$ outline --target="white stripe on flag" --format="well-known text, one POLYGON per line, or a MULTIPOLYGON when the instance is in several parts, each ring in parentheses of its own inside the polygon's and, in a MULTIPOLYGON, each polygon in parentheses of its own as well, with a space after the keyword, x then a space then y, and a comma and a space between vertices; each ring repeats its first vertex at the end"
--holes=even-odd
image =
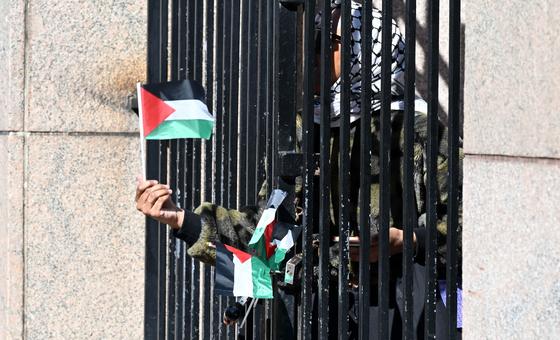
POLYGON ((234 253, 233 258, 234 268, 234 280, 233 295, 238 296, 253 297, 253 278, 251 258, 242 263, 240 261, 234 253))
POLYGON ((202 101, 195 99, 191 99, 187 100, 182 100, 166 101, 164 102, 176 110, 172 114, 165 119, 166 121, 171 120, 207 120, 214 121, 213 116, 209 112, 207 106, 202 101))
POLYGON ((288 231, 282 240, 274 240, 274 242, 277 246, 277 248, 281 249, 285 249, 287 250, 294 246, 294 242, 292 232, 293 231, 289 230, 288 231))
POLYGON ((263 211, 263 212, 259 221, 256 228, 264 228, 269 225, 269 224, 275 220, 276 212, 276 208, 268 208, 263 211))

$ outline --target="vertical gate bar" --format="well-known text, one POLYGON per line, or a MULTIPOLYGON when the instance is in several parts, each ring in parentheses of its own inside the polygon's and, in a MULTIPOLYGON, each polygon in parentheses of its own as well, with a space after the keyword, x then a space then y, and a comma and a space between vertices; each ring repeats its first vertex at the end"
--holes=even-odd
MULTIPOLYGON (((178 254, 179 258, 177 264, 177 315, 176 330, 177 339, 181 340, 185 339, 185 315, 189 315, 185 311, 185 299, 187 296, 186 284, 188 281, 185 274, 185 266, 190 263, 190 259, 186 259, 187 255, 185 246, 182 242, 178 242, 178 254)), ((175 61, 176 59, 177 63, 174 69, 176 79, 184 79, 186 76, 186 60, 187 40, 186 35, 187 31, 186 12, 187 8, 186 0, 175 0, 178 4, 176 8, 177 28, 177 36, 174 40, 177 46, 175 61)), ((178 140, 178 151, 177 196, 177 202, 180 208, 185 208, 185 140, 178 140)))
MULTIPOLYGON (((145 286, 144 333, 145 337, 156 339, 160 336, 160 329, 165 330, 165 313, 161 305, 161 292, 162 281, 166 278, 159 276, 160 261, 159 242, 161 231, 166 226, 160 226, 158 222, 150 218, 146 218, 145 286)), ((148 5, 148 26, 147 81, 152 83, 166 78, 167 64, 167 0, 149 0, 148 5)), ((159 178, 159 141, 147 141, 146 146, 146 178, 159 178)))
POLYGON ((223 99, 223 163, 223 171, 222 202, 223 205, 229 208, 229 205, 230 161, 231 163, 229 145, 231 131, 230 130, 229 121, 231 114, 231 102, 230 98, 231 94, 230 82, 231 74, 231 22, 233 2, 225 2, 224 6, 222 47, 223 55, 222 61, 223 65, 222 77, 223 99))
MULTIPOLYGON (((185 245, 179 240, 177 250, 178 254, 177 269, 176 300, 177 298, 176 335, 177 339, 181 340, 185 339, 184 329, 185 303, 184 303, 186 294, 185 283, 185 266, 186 260, 185 245)), ((179 140, 177 154, 178 152, 177 181, 177 204, 179 208, 185 208, 184 201, 185 194, 184 187, 185 183, 184 179, 185 167, 184 169, 185 157, 185 145, 184 140, 179 140)))
MULTIPOLYGON (((269 192, 273 185, 273 162, 274 164, 273 146, 275 142, 273 134, 274 106, 274 98, 273 94, 274 84, 274 62, 275 58, 274 53, 274 45, 275 23, 274 16, 275 0, 265 0, 267 4, 266 17, 266 70, 266 110, 267 114, 266 121, 266 141, 267 139, 266 148, 267 162, 266 167, 268 172, 266 181, 269 192)), ((271 308, 267 308, 267 312, 271 310, 271 308)))
POLYGON ((459 202, 459 173, 460 169, 459 156, 459 138, 460 134, 459 117, 460 75, 461 17, 460 12, 461 4, 461 0, 450 0, 450 23, 449 68, 450 79, 449 92, 449 118, 448 141, 448 176, 449 180, 448 195, 448 210, 447 241, 446 276, 447 294, 446 299, 447 303, 449 339, 457 339, 457 287, 458 263, 457 254, 459 202))
POLYGON ((350 57, 351 26, 351 1, 344 1, 341 6, 341 78, 340 129, 339 184, 340 205, 339 216, 339 257, 338 298, 339 302, 338 311, 338 334, 339 338, 344 339, 348 338, 349 322, 349 299, 348 295, 349 275, 349 244, 350 222, 349 208, 350 204, 349 180, 350 176, 350 159, 349 155, 350 133, 350 73, 351 61, 350 57))
MULTIPOLYGON (((273 141, 275 141, 272 152, 274 158, 273 173, 274 187, 286 191, 288 195, 284 202, 284 206, 290 211, 295 211, 295 180, 291 177, 286 177, 280 172, 279 161, 282 154, 296 151, 296 128, 297 68, 298 56, 296 52, 298 47, 298 36, 297 28, 298 12, 287 8, 282 4, 275 2, 274 25, 274 81, 273 98, 274 104, 273 141)), ((296 336, 297 318, 297 297, 284 291, 276 291, 276 299, 272 301, 273 305, 272 326, 273 338, 281 339, 296 336), (289 323, 293 327, 286 327, 289 323), (280 313, 276 313, 280 310, 284 311, 280 313)), ((276 275, 275 280, 280 278, 276 275)))
MULTIPOLYGON (((169 263, 168 264, 168 275, 167 284, 168 294, 167 299, 168 303, 167 310, 167 335, 166 339, 172 340, 176 340, 177 306, 177 292, 176 288, 177 280, 177 272, 178 256, 176 256, 178 250, 177 247, 177 240, 173 233, 169 232, 167 254, 169 263)), ((173 193, 174 201, 177 202, 178 195, 177 191, 178 141, 172 139, 169 143, 170 158, 169 161, 169 186, 173 193)), ((173 31, 176 30, 176 26, 172 25, 173 31)), ((172 54, 172 61, 176 56, 172 54)))
POLYGON ((258 99, 257 84, 257 80, 259 75, 258 52, 258 3, 262 0, 248 0, 247 19, 248 26, 247 35, 247 70, 246 97, 246 142, 247 148, 246 157, 246 172, 245 185, 247 205, 256 203, 257 187, 256 175, 258 166, 257 161, 257 146, 258 142, 257 138, 258 124, 257 97, 258 99))
POLYGON ((187 27, 187 32, 186 37, 187 41, 186 52, 186 59, 187 63, 186 73, 188 79, 193 79, 194 67, 194 47, 195 17, 196 15, 194 7, 194 0, 184 0, 186 3, 187 27))
MULTIPOLYGON (((228 10, 229 6, 222 1, 216 1, 217 14, 216 21, 216 46, 215 51, 216 67, 215 71, 216 77, 216 132, 215 136, 216 140, 215 167, 216 165, 215 188, 215 195, 214 201, 223 206, 225 203, 226 177, 224 173, 227 160, 225 152, 225 135, 226 131, 225 120, 227 101, 226 83, 228 84, 226 76, 228 62, 227 61, 227 50, 224 45, 230 41, 227 35, 229 28, 227 24, 230 17, 228 10)), ((215 330, 215 339, 225 339, 226 332, 225 327, 222 322, 222 313, 226 306, 225 302, 226 300, 223 296, 219 296, 217 306, 217 327, 215 330)))
MULTIPOLYGON (((239 34, 230 34, 230 51, 229 77, 229 115, 228 119, 229 139, 227 142, 228 146, 228 202, 228 207, 233 208, 238 208, 237 171, 237 165, 238 159, 237 154, 238 150, 237 146, 238 132, 238 115, 239 89, 238 85, 239 77, 239 34)), ((231 12, 230 30, 238 29, 240 22, 240 5, 239 1, 232 1, 231 12)), ((235 331, 236 327, 227 327, 227 339, 234 339, 237 337, 235 331)), ((227 297, 227 306, 232 306, 235 302, 235 298, 227 297)))
MULTIPOLYGON (((231 126, 230 122, 232 118, 231 103, 231 58, 232 54, 231 49, 232 14, 235 1, 228 1, 224 3, 222 48, 223 54, 223 71, 222 75, 223 86, 223 115, 222 119, 223 129, 223 163, 222 200, 221 204, 230 208, 231 176, 232 171, 231 167, 232 163, 231 154, 232 150, 231 145, 231 126)), ((228 327, 222 324, 220 329, 221 331, 221 339, 232 339, 232 327, 228 327)), ((222 302, 221 314, 229 305, 230 299, 225 296, 221 298, 222 302)))
MULTIPOLYGON (((274 47, 274 8, 275 0, 263 0, 266 4, 266 42, 264 51, 266 55, 266 75, 265 80, 266 102, 266 141, 265 145, 266 161, 266 167, 267 171, 266 178, 266 184, 269 192, 271 192, 273 180, 273 162, 274 158, 273 153, 273 114, 274 102, 273 98, 274 60, 273 45, 274 47)), ((272 306, 272 302, 268 300, 264 301, 265 335, 265 339, 269 340, 272 339, 272 318, 271 314, 272 306)))
POLYGON ((239 180, 238 185, 239 189, 238 192, 239 200, 238 205, 243 206, 247 205, 247 145, 247 127, 248 115, 247 108, 248 96, 247 86, 248 74, 247 70, 248 64, 247 60, 249 44, 249 0, 240 0, 241 8, 239 26, 240 30, 239 49, 239 95, 238 126, 239 136, 238 141, 238 166, 237 171, 239 180))
POLYGON ((314 42, 315 4, 315 0, 306 0, 304 10, 304 25, 303 92, 303 141, 304 169, 303 190, 304 198, 303 231, 302 239, 303 243, 303 267, 302 298, 301 302, 302 306, 302 339, 312 339, 312 303, 313 259, 312 239, 314 222, 314 210, 313 185, 315 171, 314 152, 314 138, 313 134, 314 124, 314 61, 315 57, 314 42))
POLYGON ((427 134, 427 176, 426 239, 426 294, 425 317, 425 339, 435 339, 436 335, 436 321, 437 281, 437 216, 436 204, 437 200, 437 172, 438 136, 439 132, 438 125, 438 119, 439 101, 438 97, 439 57, 439 0, 430 0, 428 7, 428 22, 429 26, 428 53, 428 111, 427 134))
POLYGON ((403 237, 404 241, 403 250, 404 305, 403 326, 403 337, 405 340, 414 339, 413 299, 413 231, 416 225, 416 212, 414 194, 414 175, 413 171, 414 157, 414 143, 415 97, 415 75, 416 71, 415 60, 416 22, 416 0, 407 0, 406 5, 405 66, 405 100, 404 125, 403 185, 403 237))
MULTIPOLYGON (((168 320, 166 316, 166 303, 167 277, 166 278, 167 271, 167 257, 168 253, 167 249, 169 243, 168 238, 168 229, 167 224, 159 223, 158 247, 159 257, 158 276, 159 274, 159 303, 160 317, 159 334, 160 338, 164 339, 166 334, 166 324, 168 320)), ((160 183, 167 183, 167 169, 169 141, 159 141, 159 172, 158 179, 160 183)), ((167 79, 163 79, 164 82, 167 79)))
POLYGON ((267 8, 267 1, 257 1, 258 13, 257 51, 257 58, 258 66, 257 70, 258 76, 256 80, 256 86, 257 100, 256 104, 257 122, 257 150, 256 155, 257 169, 255 181, 257 186, 255 195, 258 193, 266 178, 266 139, 267 105, 267 87, 265 82, 267 81, 267 53, 266 49, 267 37, 267 24, 266 20, 267 8))
MULTIPOLYGON (((237 157, 238 117, 239 85, 238 87, 239 77, 239 34, 230 34, 230 63, 229 67, 230 75, 229 83, 230 99, 228 116, 229 127, 228 154, 229 158, 228 175, 228 207, 232 208, 236 208, 238 204, 237 197, 237 157)), ((230 29, 238 28, 240 24, 240 6, 239 1, 232 1, 231 14, 231 25, 230 29)))
MULTIPOLYGON (((177 331, 181 329, 179 325, 181 321, 178 310, 181 308, 178 299, 180 292, 181 283, 179 279, 181 279, 180 268, 181 261, 180 256, 181 246, 172 233, 169 233, 169 237, 168 256, 169 260, 168 271, 168 291, 167 332, 167 339, 172 339, 181 338, 177 331)), ((171 16, 171 80, 177 80, 180 76, 180 59, 182 54, 180 42, 181 28, 181 16, 182 14, 180 0, 173 0, 171 6, 172 11, 171 16)), ((175 202, 179 204, 180 196, 180 191, 178 190, 179 168, 179 140, 170 141, 170 188, 173 192, 175 202)))
POLYGON ((248 4, 249 0, 239 0, 240 5, 239 38, 239 77, 237 80, 239 85, 238 104, 238 127, 239 135, 237 141, 239 153, 238 156, 238 170, 237 175, 240 188, 238 193, 239 199, 238 206, 247 206, 247 190, 246 186, 247 166, 247 120, 248 116, 247 107, 247 92, 248 74, 247 70, 248 66, 248 42, 249 40, 248 31, 249 9, 248 4))
POLYGON ((331 86, 332 50, 331 29, 332 25, 331 20, 331 9, 329 1, 323 1, 321 23, 321 37, 320 88, 320 103, 321 107, 320 116, 320 194, 319 222, 320 246, 319 269, 318 296, 318 339, 327 339, 329 336, 329 314, 330 308, 329 299, 330 267, 329 258, 329 247, 331 242, 330 227, 331 223, 330 212, 330 186, 331 182, 330 159, 331 135, 330 119, 331 111, 331 97, 330 90, 331 86))
POLYGON ((382 9, 382 54, 381 77, 381 98, 382 96, 380 124, 381 131, 380 136, 380 181, 379 206, 380 218, 378 271, 379 275, 378 284, 379 318, 379 328, 378 333, 380 339, 388 339, 389 335, 388 323, 389 319, 388 309, 389 301, 389 282, 390 278, 389 257, 390 189, 389 157, 390 151, 391 129, 391 75, 392 53, 392 0, 383 0, 382 9))
POLYGON ((371 131, 372 79, 372 71, 370 66, 372 62, 372 0, 364 0, 362 10, 362 24, 361 28, 362 50, 362 65, 366 65, 361 70, 362 83, 361 100, 361 114, 360 139, 361 143, 360 156, 360 182, 359 201, 360 251, 359 278, 359 339, 369 339, 370 307, 370 263, 371 241, 370 222, 371 200, 371 143, 372 135, 371 131))
MULTIPOLYGON (((184 260, 183 272, 184 280, 184 295, 182 303, 184 307, 183 330, 182 332, 185 339, 190 339, 192 319, 191 307, 192 293, 192 288, 191 269, 193 264, 193 260, 186 252, 186 246, 182 250, 182 256, 184 260)), ((183 181, 182 185, 183 191, 183 209, 188 210, 192 210, 192 174, 191 170, 192 158, 192 140, 188 139, 183 140, 183 149, 182 153, 183 161, 181 162, 183 171, 183 181)), ((190 75, 186 74, 184 75, 188 77, 190 75)))
MULTIPOLYGON (((213 64, 214 68, 213 72, 214 80, 212 85, 214 89, 213 111, 215 122, 214 134, 212 140, 212 182, 211 201, 222 206, 222 146, 222 135, 223 131, 222 126, 222 120, 223 112, 222 108, 223 100, 222 82, 223 72, 223 59, 222 43, 223 25, 222 21, 224 8, 223 1, 213 1, 213 6, 212 11, 216 13, 213 22, 213 33, 212 44, 208 47, 214 49, 213 64)), ((211 339, 219 339, 220 330, 222 322, 221 317, 221 297, 214 292, 212 294, 212 322, 211 339)), ((215 268, 212 268, 211 277, 211 286, 213 291, 215 276, 215 268)))
MULTIPOLYGON (((203 16, 205 20, 204 25, 204 33, 200 48, 204 53, 202 65, 203 66, 204 84, 206 91, 206 100, 208 107, 213 110, 214 104, 214 50, 213 46, 214 36, 214 0, 207 0, 203 1, 204 7, 203 16)), ((212 307, 214 298, 214 292, 212 282, 212 269, 210 265, 203 265, 204 286, 202 292, 202 302, 203 306, 202 321, 203 328, 202 331, 202 339, 209 339, 211 334, 214 316, 212 307)), ((204 201, 211 201, 212 197, 212 185, 213 181, 212 164, 212 148, 213 138, 211 139, 202 141, 201 149, 204 154, 204 171, 200 182, 205 184, 202 199, 204 201)))

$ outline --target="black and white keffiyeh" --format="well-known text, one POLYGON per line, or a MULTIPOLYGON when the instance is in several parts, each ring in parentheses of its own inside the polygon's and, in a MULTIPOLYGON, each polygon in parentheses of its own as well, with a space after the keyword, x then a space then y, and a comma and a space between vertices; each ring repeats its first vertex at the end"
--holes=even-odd
MULTIPOLYGON (((361 43, 362 5, 356 1, 352 1, 351 8, 351 54, 350 89, 351 93, 350 110, 350 116, 352 122, 359 118, 361 106, 361 72, 362 66, 361 43)), ((391 90, 393 101, 391 105, 391 110, 404 110, 404 104, 403 98, 404 94, 405 46, 403 37, 396 22, 392 19, 392 45, 391 90)), ((372 17, 372 88, 373 94, 372 111, 380 110, 381 104, 381 69, 382 15, 380 10, 373 8, 372 17)), ((341 80, 339 77, 331 87, 331 126, 339 126, 338 118, 340 114, 341 88, 341 80)), ((426 104, 421 98, 417 97, 416 102, 416 111, 422 112, 426 111, 426 104)), ((315 122, 320 123, 320 106, 315 104, 315 122)), ((342 0, 330 0, 332 9, 339 7, 342 0)), ((315 21, 320 28, 320 13, 315 21)), ((342 22, 338 21, 339 28, 342 22)))

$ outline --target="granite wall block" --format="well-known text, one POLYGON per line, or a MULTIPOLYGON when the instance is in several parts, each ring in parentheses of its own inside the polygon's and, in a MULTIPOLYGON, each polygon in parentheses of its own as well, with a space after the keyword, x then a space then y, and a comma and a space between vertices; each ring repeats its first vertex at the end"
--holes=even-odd
POLYGON ((504 157, 467 156, 464 163, 464 220, 463 243, 464 321, 464 339, 557 339, 560 335, 560 238, 558 226, 560 222, 560 160, 523 159, 504 157))
POLYGON ((13 133, 0 134, 0 191, 2 195, 0 201, 0 339, 21 339, 23 335, 23 232, 24 209, 23 202, 24 170, 24 136, 13 133))
POLYGON ((28 155, 25 228, 25 304, 26 334, 29 339, 141 339, 143 335, 144 265, 144 240, 143 217, 136 211, 134 203, 135 177, 140 168, 140 157, 137 136, 68 135, 64 134, 32 134, 28 140, 28 155))

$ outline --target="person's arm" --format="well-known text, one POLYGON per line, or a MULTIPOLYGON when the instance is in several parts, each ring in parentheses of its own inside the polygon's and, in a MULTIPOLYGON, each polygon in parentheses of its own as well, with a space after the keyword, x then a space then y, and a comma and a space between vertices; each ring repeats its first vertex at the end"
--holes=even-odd
POLYGON ((171 198, 172 192, 167 185, 160 184, 154 180, 145 181, 138 179, 136 194, 137 209, 146 215, 170 226, 175 236, 183 240, 187 245, 189 255, 205 263, 214 264, 215 260, 215 248, 208 246, 211 242, 219 241, 233 246, 242 250, 247 250, 247 246, 260 216, 260 209, 256 207, 245 207, 239 210, 228 209, 209 203, 204 203, 193 212, 177 208, 171 198))
MULTIPOLYGON (((417 205, 421 210, 418 220, 418 227, 415 232, 418 241, 417 243, 415 260, 421 264, 425 264, 427 215, 426 214, 427 202, 427 160, 425 156, 427 152, 427 119, 426 115, 416 115, 415 122, 416 137, 414 151, 415 192, 417 205)), ((447 230, 448 177, 448 157, 447 128, 440 122, 439 127, 440 133, 436 166, 437 195, 436 210, 437 218, 436 227, 438 232, 437 241, 438 262, 440 265, 445 263, 445 258, 447 250, 446 240, 447 230)), ((459 193, 459 221, 458 225, 459 231, 458 247, 460 255, 461 250, 462 212, 462 195, 459 193)), ((462 183, 462 162, 463 156, 462 147, 460 149, 459 183, 462 183)))

